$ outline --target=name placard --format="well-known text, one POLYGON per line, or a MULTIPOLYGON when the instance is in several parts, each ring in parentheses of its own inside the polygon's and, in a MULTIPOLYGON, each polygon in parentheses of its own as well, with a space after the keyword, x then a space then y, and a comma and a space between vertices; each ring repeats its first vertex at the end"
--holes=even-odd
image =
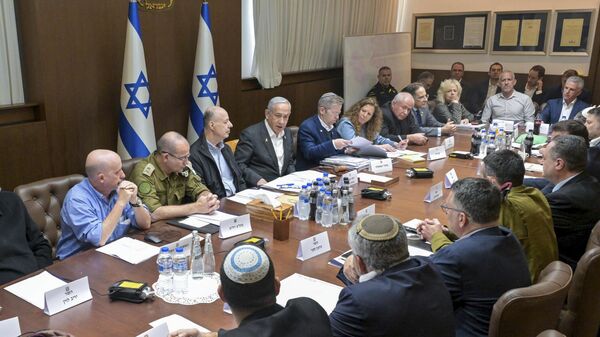
POLYGON ((342 186, 344 183, 344 178, 348 178, 350 186, 358 184, 358 174, 357 170, 353 170, 346 173, 341 176, 338 182, 338 186, 342 186))
POLYGON ((21 331, 18 317, 14 317, 12 318, 11 318, 0 321, 0 333, 2 336, 11 337, 16 337, 21 336, 22 332, 21 331))
POLYGON ((454 182, 455 183, 458 179, 457 174, 454 168, 453 168, 445 174, 444 185, 447 189, 451 188, 454 182))
POLYGON ((240 216, 221 221, 220 223, 219 238, 223 239, 242 234, 252 231, 250 219, 250 214, 245 214, 240 216))
MULTIPOLYGON (((191 250, 192 238, 192 233, 191 233, 181 238, 177 241, 165 245, 160 248, 167 247, 170 251, 174 251, 178 247, 182 247, 183 249, 183 253, 186 255, 190 255, 191 250)), ((204 238, 200 237, 200 241, 204 240, 202 239, 204 238)))
POLYGON ((428 149, 428 160, 436 160, 446 158, 446 149, 444 145, 440 146, 434 147, 428 149))
POLYGON ((48 291, 44 294, 44 313, 48 315, 52 315, 92 299, 92 296, 89 287, 88 277, 87 276, 61 286, 52 290, 48 291))
POLYGON ((169 335, 169 331, 168 327, 167 322, 165 322, 155 327, 150 329, 143 333, 137 336, 138 337, 164 337, 169 335))
POLYGON ((327 231, 318 234, 300 241, 296 258, 304 262, 305 261, 316 256, 330 251, 330 245, 327 231))
POLYGON ((446 138, 443 143, 444 148, 447 150, 455 147, 455 141, 454 136, 452 136, 447 138, 446 138))
POLYGON ((440 183, 433 185, 430 189, 424 200, 425 202, 430 203, 442 197, 443 195, 443 185, 441 181, 440 183))
POLYGON ((370 171, 376 174, 380 173, 389 172, 393 171, 392 161, 390 157, 385 159, 377 160, 371 160, 370 163, 370 171))
POLYGON ((361 218, 365 216, 375 214, 375 204, 371 204, 371 205, 364 208, 356 212, 356 218, 361 218))

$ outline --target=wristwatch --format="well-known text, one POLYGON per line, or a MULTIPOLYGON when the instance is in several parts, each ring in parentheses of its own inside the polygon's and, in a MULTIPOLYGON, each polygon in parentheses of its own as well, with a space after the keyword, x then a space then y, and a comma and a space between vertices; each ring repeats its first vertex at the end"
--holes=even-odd
POLYGON ((130 206, 135 207, 142 207, 143 205, 143 204, 140 198, 138 198, 136 203, 129 202, 130 206))

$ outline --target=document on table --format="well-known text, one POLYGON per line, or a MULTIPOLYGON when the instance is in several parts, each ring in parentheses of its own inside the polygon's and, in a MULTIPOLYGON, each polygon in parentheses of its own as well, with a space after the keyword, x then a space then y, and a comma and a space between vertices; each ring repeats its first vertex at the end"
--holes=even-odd
MULTIPOLYGON (((278 190, 287 191, 298 193, 301 189, 304 184, 308 183, 312 183, 315 179, 323 177, 323 173, 318 171, 310 170, 303 171, 298 171, 276 179, 269 182, 262 187, 278 190)), ((335 176, 330 174, 330 177, 335 176)))
POLYGON ((186 318, 176 314, 172 314, 172 315, 161 318, 149 323, 152 327, 156 327, 166 322, 170 333, 180 329, 189 329, 193 328, 197 329, 201 332, 209 332, 209 330, 201 326, 186 318))
POLYGON ((183 220, 179 221, 181 223, 186 225, 191 226, 195 228, 200 228, 205 226, 209 224, 209 222, 207 222, 198 218, 191 216, 189 216, 189 217, 183 220))
POLYGON ((262 189, 256 189, 251 188, 244 190, 237 193, 234 196, 228 197, 228 199, 242 204, 247 204, 251 201, 256 199, 260 199, 264 196, 271 198, 276 199, 283 195, 283 193, 276 192, 262 189))
POLYGON ((350 140, 351 147, 354 147, 359 149, 372 145, 372 141, 370 141, 363 137, 357 136, 350 140))
POLYGON ((432 252, 427 250, 416 247, 409 245, 408 244, 409 255, 412 256, 429 256, 433 254, 432 252))
POLYGON ((46 292, 57 288, 66 284, 66 282, 58 278, 46 271, 6 287, 5 289, 20 298, 43 310, 44 310, 45 294, 46 292))
POLYGON ((123 260, 132 264, 138 264, 149 259, 153 256, 159 254, 160 248, 132 238, 124 237, 106 245, 96 249, 97 251, 123 260))
POLYGON ((385 183, 395 178, 385 176, 377 175, 361 172, 362 173, 358 173, 358 177, 361 182, 370 183, 374 181, 376 182, 385 183))
POLYGON ((277 303, 285 307, 288 300, 300 297, 307 297, 313 299, 321 305, 328 314, 332 312, 338 300, 342 287, 318 279, 295 273, 281 281, 280 293, 277 297, 277 303))
POLYGON ((194 214, 188 217, 190 218, 199 220, 217 225, 218 225, 223 221, 238 217, 236 216, 238 215, 234 215, 226 213, 219 211, 214 211, 213 213, 209 214, 194 214))

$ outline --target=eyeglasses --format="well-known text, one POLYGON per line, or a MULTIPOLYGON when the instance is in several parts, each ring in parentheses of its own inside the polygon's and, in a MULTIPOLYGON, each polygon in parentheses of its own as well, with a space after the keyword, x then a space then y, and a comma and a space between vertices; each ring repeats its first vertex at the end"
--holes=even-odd
POLYGON ((440 207, 445 214, 448 214, 449 210, 453 210, 458 212, 462 212, 468 215, 466 212, 466 211, 459 209, 450 207, 445 204, 441 204, 440 207))
POLYGON ((179 157, 174 155, 169 152, 165 151, 161 152, 164 153, 180 161, 184 162, 188 161, 190 156, 189 154, 179 157))

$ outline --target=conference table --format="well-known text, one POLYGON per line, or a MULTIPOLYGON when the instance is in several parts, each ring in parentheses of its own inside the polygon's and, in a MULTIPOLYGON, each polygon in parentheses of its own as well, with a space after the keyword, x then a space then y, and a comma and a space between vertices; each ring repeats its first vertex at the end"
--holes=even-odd
MULTIPOLYGON (((80 336, 136 336, 151 328, 149 322, 173 314, 178 314, 215 332, 220 328, 230 329, 236 326, 233 316, 223 312, 223 303, 220 299, 210 304, 184 305, 166 303, 160 298, 138 304, 110 300, 107 295, 108 287, 118 280, 127 279, 153 284, 158 276, 155 257, 135 265, 93 250, 88 250, 62 261, 57 261, 46 270, 67 282, 88 276, 93 299, 51 316, 5 290, 5 284, 0 291, 0 321, 18 315, 22 332, 46 329, 58 329, 80 336)), ((272 222, 252 217, 252 232, 222 240, 213 234, 213 241, 216 263, 219 267, 226 253, 231 250, 236 242, 251 236, 258 236, 267 239, 266 249, 274 262, 276 276, 281 280, 295 273, 317 278, 338 285, 344 285, 335 277, 339 269, 327 264, 330 260, 348 250, 347 235, 348 226, 341 225, 325 228, 312 221, 291 220, 289 240, 281 241, 273 239, 272 222), (302 262, 295 257, 301 240, 327 230, 331 251, 302 262)), ((445 217, 439 206, 449 192, 444 188, 444 197, 429 203, 423 201, 431 186, 444 180, 444 174, 454 167, 459 178, 478 175, 480 160, 446 158, 441 160, 412 163, 401 160, 394 161, 394 171, 384 175, 399 177, 399 181, 386 187, 392 194, 392 199, 385 201, 362 199, 357 192, 370 185, 362 183, 355 187, 356 210, 375 204, 376 212, 393 215, 403 222, 413 219, 438 218, 445 224, 445 217), (433 179, 411 179, 405 176, 405 170, 412 167, 427 167, 435 172, 433 179)), ((151 230, 167 242, 173 242, 188 234, 188 230, 172 226, 163 221, 152 223, 151 230)), ((220 210, 233 214, 247 214, 245 205, 223 199, 220 210)), ((470 146, 470 132, 457 132, 455 136, 455 150, 469 151, 470 146)), ((409 146, 411 150, 426 152, 428 148, 443 145, 443 138, 431 138, 425 146, 409 146)), ((144 231, 130 234, 134 238, 143 240, 144 231)), ((32 276, 38 271, 19 280, 32 276)))

